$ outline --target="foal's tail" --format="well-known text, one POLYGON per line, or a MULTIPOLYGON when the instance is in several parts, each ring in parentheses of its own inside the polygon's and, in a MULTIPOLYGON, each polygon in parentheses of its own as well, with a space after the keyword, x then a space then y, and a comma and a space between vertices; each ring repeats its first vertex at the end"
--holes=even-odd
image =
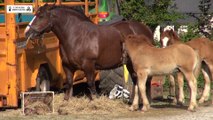
POLYGON ((194 75, 197 79, 199 75, 201 70, 201 60, 200 56, 197 49, 196 51, 195 49, 196 58, 197 56, 196 60, 197 60, 194 70, 194 75))

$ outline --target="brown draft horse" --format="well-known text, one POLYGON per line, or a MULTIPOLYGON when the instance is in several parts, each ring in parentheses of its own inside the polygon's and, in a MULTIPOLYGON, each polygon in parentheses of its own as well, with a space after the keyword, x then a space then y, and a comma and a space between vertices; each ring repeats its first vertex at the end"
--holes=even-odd
MULTIPOLYGON (((212 53, 213 49, 213 42, 211 41, 207 38, 196 38, 191 40, 185 43, 194 49, 197 50, 198 50, 199 55, 202 62, 202 66, 201 70, 205 80, 205 83, 204 90, 201 97, 199 101, 199 103, 203 103, 203 102, 208 100, 209 99, 210 91, 210 84, 212 79, 213 73, 213 57, 212 53)), ((169 45, 171 45, 177 43, 181 43, 181 41, 179 37, 178 36, 175 31, 171 30, 167 30, 163 32, 161 32, 161 36, 160 41, 162 46, 165 47, 169 45)), ((178 81, 180 85, 179 97, 179 101, 183 101, 184 97, 183 86, 183 75, 178 81)))
MULTIPOLYGON (((140 90, 143 101, 143 104, 142 111, 147 111, 150 105, 146 95, 146 85, 147 78, 148 76, 159 75, 171 74, 174 72, 179 71, 184 74, 187 79, 191 92, 190 104, 188 108, 188 110, 192 111, 193 110, 197 107, 196 97, 197 93, 197 89, 196 85, 197 81, 194 74, 197 72, 199 64, 199 57, 197 53, 190 47, 188 45, 182 44, 175 44, 170 46, 166 48, 158 48, 150 46, 150 43, 147 37, 143 35, 130 35, 125 39, 125 43, 128 55, 130 56, 131 60, 133 63, 134 69, 136 72, 138 77, 137 86, 140 90)), ((138 98, 137 89, 135 89, 135 95, 132 106, 129 108, 133 111, 137 105, 138 107, 138 98)))
MULTIPOLYGON (((110 69, 117 67, 122 65, 123 53, 123 48, 122 41, 124 41, 123 35, 134 34, 143 34, 152 40, 152 33, 150 29, 146 26, 138 22, 125 21, 119 22, 109 26, 100 26, 93 23, 89 18, 84 15, 84 13, 71 7, 51 5, 45 4, 44 6, 40 7, 36 13, 34 18, 29 24, 25 31, 26 38, 34 39, 40 37, 43 33, 51 31, 56 35, 59 40, 60 55, 62 60, 62 64, 65 72, 68 83, 68 88, 65 94, 64 100, 68 100, 72 96, 73 90, 73 75, 75 71, 79 69, 84 71, 86 76, 89 89, 92 95, 96 95, 96 91, 94 77, 95 70, 110 69)), ((136 79, 135 73, 132 67, 131 62, 127 62, 127 67, 131 75, 134 76, 133 80, 136 79)))

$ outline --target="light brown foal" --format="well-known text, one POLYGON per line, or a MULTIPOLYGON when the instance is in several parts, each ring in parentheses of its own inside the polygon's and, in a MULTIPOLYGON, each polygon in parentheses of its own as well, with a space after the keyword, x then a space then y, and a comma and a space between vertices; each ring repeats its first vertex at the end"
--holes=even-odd
MULTIPOLYGON (((213 53, 212 55, 213 47, 213 42, 211 41, 207 38, 195 38, 197 39, 193 39, 185 43, 194 49, 198 51, 200 58, 202 62, 202 66, 201 70, 205 80, 205 84, 203 92, 201 98, 199 99, 199 103, 203 103, 203 102, 208 100, 210 95, 210 85, 212 78, 211 78, 213 75, 213 53)), ((160 40, 162 47, 166 48, 164 47, 177 43, 181 43, 181 41, 179 37, 177 35, 175 31, 171 30, 167 30, 163 32, 162 31, 160 40)), ((183 102, 184 98, 183 85, 183 77, 179 77, 178 83, 180 88, 179 89, 179 100, 177 101, 183 102)))
MULTIPOLYGON (((197 68, 199 65, 199 57, 197 53, 190 47, 188 45, 180 44, 175 44, 170 46, 166 48, 158 48, 150 46, 150 43, 147 42, 148 38, 142 35, 136 36, 134 35, 130 35, 126 37, 125 42, 127 52, 133 63, 134 70, 136 71, 138 78, 136 88, 138 87, 140 91, 143 100, 143 104, 142 111, 146 111, 150 108, 149 102, 146 95, 146 84, 147 78, 148 76, 161 75, 171 74, 178 71, 182 72, 186 78, 188 82, 191 91, 190 104, 188 108, 188 110, 194 111, 197 106, 196 98, 197 92, 197 86, 196 88, 197 81, 194 75, 194 74, 197 70, 197 68)), ((135 89, 135 97, 134 97, 132 106, 129 108, 134 111, 137 106, 138 108, 138 89, 135 89)))

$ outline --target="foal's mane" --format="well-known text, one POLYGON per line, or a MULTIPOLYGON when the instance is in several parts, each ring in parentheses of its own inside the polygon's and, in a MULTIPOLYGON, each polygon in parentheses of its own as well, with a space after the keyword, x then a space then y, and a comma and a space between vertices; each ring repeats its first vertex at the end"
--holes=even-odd
POLYGON ((173 30, 167 30, 164 32, 168 32, 171 37, 175 40, 178 40, 179 42, 180 39, 176 32, 173 30))

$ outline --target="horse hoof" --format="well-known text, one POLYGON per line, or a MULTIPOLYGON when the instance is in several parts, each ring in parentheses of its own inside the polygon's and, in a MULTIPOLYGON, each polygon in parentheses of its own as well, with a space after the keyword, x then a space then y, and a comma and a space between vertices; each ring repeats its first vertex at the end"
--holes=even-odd
POLYGON ((171 101, 173 102, 171 103, 176 105, 177 103, 177 99, 175 98, 171 101))
POLYGON ((179 101, 178 100, 177 105, 183 106, 184 104, 184 102, 183 101, 179 101))
POLYGON ((69 96, 65 95, 64 98, 65 101, 69 101, 67 100, 72 99, 72 96, 69 96))
POLYGON ((196 110, 192 108, 188 108, 188 111, 192 112, 196 112, 196 110))
POLYGON ((209 96, 205 97, 201 97, 199 101, 198 100, 199 104, 201 104, 209 100, 209 96))
POLYGON ((204 101, 205 100, 201 99, 197 102, 200 104, 204 103, 204 101))
POLYGON ((141 111, 145 112, 149 110, 148 109, 151 107, 148 105, 144 105, 141 110, 141 111))
POLYGON ((141 113, 144 113, 148 111, 141 110, 141 113))
POLYGON ((191 104, 188 108, 189 111, 193 112, 197 111, 195 109, 199 106, 196 104, 192 105, 191 104))
POLYGON ((141 110, 142 113, 149 111, 147 110, 149 109, 145 107, 144 106, 141 110))
POLYGON ((69 99, 69 97, 65 96, 64 99, 66 101, 70 100, 69 99))
POLYGON ((99 98, 100 97, 96 94, 91 94, 93 95, 90 95, 89 99, 92 100, 99 98))
POLYGON ((130 106, 129 109, 131 111, 136 111, 136 108, 134 106, 130 106))

